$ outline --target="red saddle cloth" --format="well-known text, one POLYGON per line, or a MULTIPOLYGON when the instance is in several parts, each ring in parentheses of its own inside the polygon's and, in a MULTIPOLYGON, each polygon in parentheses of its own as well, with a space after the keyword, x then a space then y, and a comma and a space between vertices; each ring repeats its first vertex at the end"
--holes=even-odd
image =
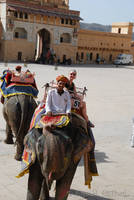
POLYGON ((18 83, 26 83, 33 84, 35 80, 34 79, 34 74, 25 72, 21 72, 20 74, 16 74, 15 72, 12 72, 11 78, 11 82, 18 83))
POLYGON ((42 123, 46 124, 51 123, 55 123, 59 121, 61 117, 62 116, 43 116, 41 120, 42 123))
POLYGON ((36 124, 35 128, 41 128, 47 125, 52 124, 58 127, 60 127, 67 126, 69 122, 70 121, 68 116, 64 115, 49 116, 45 116, 45 115, 41 117, 40 121, 36 124))

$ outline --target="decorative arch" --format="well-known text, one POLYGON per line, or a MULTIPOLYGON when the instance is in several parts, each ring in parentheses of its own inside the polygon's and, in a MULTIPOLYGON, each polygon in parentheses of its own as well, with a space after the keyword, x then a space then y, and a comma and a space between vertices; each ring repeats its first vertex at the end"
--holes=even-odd
POLYGON ((50 48, 51 40, 51 36, 50 32, 46 29, 42 28, 44 29, 42 29, 37 32, 36 39, 36 51, 35 60, 38 60, 39 59, 43 61, 44 60, 45 60, 46 55, 48 51, 50 48))
POLYGON ((27 31, 23 28, 21 28, 17 27, 16 29, 15 27, 14 34, 14 38, 27 39, 27 31))
POLYGON ((68 33, 65 33, 61 34, 60 38, 60 42, 63 43, 71 43, 71 35, 68 33))

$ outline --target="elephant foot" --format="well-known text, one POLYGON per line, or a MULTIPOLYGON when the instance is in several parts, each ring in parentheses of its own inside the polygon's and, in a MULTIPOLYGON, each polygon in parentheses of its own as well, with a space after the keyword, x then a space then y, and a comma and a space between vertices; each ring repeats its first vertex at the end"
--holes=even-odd
POLYGON ((4 143, 9 144, 14 144, 14 142, 12 138, 8 138, 4 140, 4 143))
POLYGON ((22 154, 17 154, 13 157, 18 161, 22 161, 22 154))
POLYGON ((17 145, 16 149, 16 153, 14 157, 17 161, 22 161, 23 150, 23 146, 21 145, 22 144, 17 142, 16 145, 17 145))

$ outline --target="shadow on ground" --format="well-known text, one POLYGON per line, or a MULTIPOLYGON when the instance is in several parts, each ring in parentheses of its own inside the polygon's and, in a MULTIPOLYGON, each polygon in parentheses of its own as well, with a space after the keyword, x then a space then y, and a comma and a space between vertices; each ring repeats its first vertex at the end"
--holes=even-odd
POLYGON ((7 131, 4 129, 0 129, 0 133, 1 132, 5 133, 7 131))
MULTIPOLYGON (((95 155, 96 163, 111 163, 111 161, 110 161, 108 156, 107 156, 105 152, 100 152, 96 150, 95 151, 95 155)), ((79 163, 79 166, 84 166, 84 163, 83 156, 79 163)))
POLYGON ((103 163, 101 162, 105 163, 103 162, 107 163, 110 163, 112 161, 110 161, 108 156, 107 156, 105 152, 100 152, 96 150, 95 153, 96 162, 99 163, 103 163))
MULTIPOLYGON (((75 199, 79 199, 77 198, 80 197, 84 199, 85 200, 115 200, 113 199, 103 197, 93 194, 91 194, 87 192, 80 191, 73 189, 71 189, 69 193, 69 195, 72 195, 73 195, 75 199)), ((56 198, 52 197, 51 196, 50 200, 54 200, 56 198)), ((68 195, 68 200, 69 198, 69 197, 68 195)))
POLYGON ((5 135, 5 129, 0 129, 0 142, 3 142, 5 135))
POLYGON ((71 194, 75 196, 81 197, 86 200, 114 200, 112 199, 106 198, 96 195, 87 193, 87 192, 80 191, 72 189, 70 190, 70 194, 71 194))

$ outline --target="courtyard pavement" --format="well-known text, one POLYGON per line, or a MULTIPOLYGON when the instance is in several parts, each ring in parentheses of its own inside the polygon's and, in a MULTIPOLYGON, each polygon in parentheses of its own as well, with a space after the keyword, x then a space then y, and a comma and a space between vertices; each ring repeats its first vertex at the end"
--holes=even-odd
MULTIPOLYGON (((39 95, 37 100, 42 100, 44 90, 42 87, 45 83, 55 79, 57 75, 62 74, 67 75, 71 69, 76 69, 78 73, 77 79, 74 81, 78 87, 82 87, 86 86, 88 90, 85 99, 87 103, 87 109, 89 118, 95 125, 93 132, 96 139, 96 149, 95 153, 99 175, 99 177, 94 177, 91 186, 90 190, 84 184, 84 176, 83 161, 81 160, 76 172, 71 188, 68 200, 134 200, 134 172, 133 168, 134 164, 134 148, 130 147, 130 142, 132 131, 132 119, 134 116, 134 66, 121 66, 117 67, 112 65, 85 65, 63 66, 59 66, 57 67, 49 65, 28 64, 27 67, 33 72, 35 72, 35 77, 39 91, 39 95)), ((20 162, 14 160, 15 149, 14 145, 8 145, 4 144, 5 132, 5 122, 2 115, 2 106, 0 103, 0 120, 1 118, 0 127, 0 200, 25 200, 26 198, 27 183, 28 175, 26 175, 20 179, 14 178, 20 170, 20 162)), ((18 63, 9 63, 6 67, 4 63, 0 63, 0 75, 2 74, 3 70, 8 68, 13 69, 18 63)), ((54 191, 54 186, 52 186, 51 192, 53 197, 54 191)), ((23 67, 24 71, 25 67, 23 67)))

